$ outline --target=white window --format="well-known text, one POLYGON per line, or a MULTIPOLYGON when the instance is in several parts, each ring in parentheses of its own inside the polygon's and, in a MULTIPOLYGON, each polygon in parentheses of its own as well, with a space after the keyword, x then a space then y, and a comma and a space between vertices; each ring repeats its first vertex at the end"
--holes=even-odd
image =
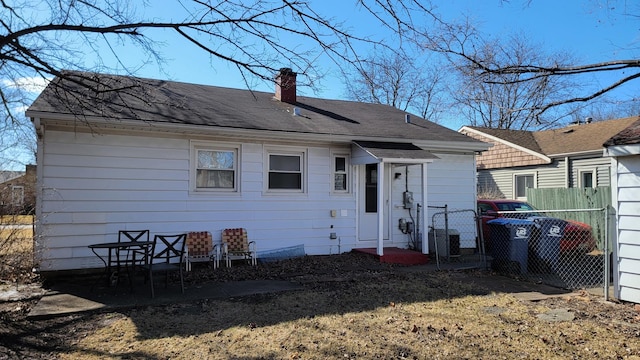
POLYGON ((526 188, 535 188, 535 174, 519 174, 515 176, 514 182, 515 186, 515 199, 526 199, 526 188))
POLYGON ((590 170, 588 171, 580 171, 579 183, 579 187, 584 188, 591 188, 595 187, 594 175, 594 171, 590 170))
POLYGON ((304 152, 294 152, 296 153, 269 151, 267 155, 268 171, 267 186, 269 190, 285 190, 290 191, 292 190, 302 192, 304 191, 304 183, 305 179, 304 174, 304 152))
POLYGON ((333 155, 333 191, 339 193, 345 193, 349 192, 349 160, 348 156, 344 155, 333 155))
POLYGON ((12 205, 17 206, 22 206, 24 202, 24 187, 22 186, 12 186, 12 190, 11 194, 12 198, 12 205))
POLYGON ((194 146, 192 150, 193 152, 194 175, 193 180, 194 184, 193 188, 197 191, 237 191, 238 185, 238 157, 239 149, 234 147, 194 146))

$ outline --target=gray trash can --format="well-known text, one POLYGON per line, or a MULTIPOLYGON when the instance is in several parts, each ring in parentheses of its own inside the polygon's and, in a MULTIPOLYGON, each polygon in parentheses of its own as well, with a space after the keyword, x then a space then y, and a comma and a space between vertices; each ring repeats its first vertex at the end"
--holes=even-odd
POLYGON ((529 242, 534 233, 535 227, 534 222, 528 219, 502 218, 498 218, 487 222, 492 244, 491 251, 491 256, 493 257, 492 268, 497 271, 519 274, 526 274, 528 266, 528 248, 529 242))
POLYGON ((558 268, 560 249, 560 243, 564 235, 564 232, 568 222, 561 219, 549 217, 533 217, 529 219, 532 220, 538 229, 537 234, 530 242, 530 262, 529 267, 531 271, 545 273, 554 273, 558 268))

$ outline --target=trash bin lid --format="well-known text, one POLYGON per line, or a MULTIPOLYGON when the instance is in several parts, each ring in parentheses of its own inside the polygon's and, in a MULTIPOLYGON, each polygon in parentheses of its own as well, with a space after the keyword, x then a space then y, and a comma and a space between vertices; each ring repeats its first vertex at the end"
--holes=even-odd
POLYGON ((537 223, 548 222, 561 223, 565 223, 568 221, 559 218, 544 216, 535 216, 528 218, 528 219, 537 223))
POLYGON ((487 224, 496 225, 503 225, 501 226, 511 225, 515 226, 522 225, 532 225, 535 223, 529 218, 525 219, 513 218, 498 218, 491 220, 487 221, 487 224))

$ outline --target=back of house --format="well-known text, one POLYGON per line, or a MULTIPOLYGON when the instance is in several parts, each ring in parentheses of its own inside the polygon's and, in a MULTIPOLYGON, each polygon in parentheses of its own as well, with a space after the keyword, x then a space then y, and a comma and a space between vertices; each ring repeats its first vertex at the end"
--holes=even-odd
MULTIPOLYGON (((51 83, 26 112, 38 131, 38 167, 37 242, 39 267, 43 271, 100 267, 99 259, 88 250, 90 244, 114 241, 119 230, 148 229, 152 233, 212 232, 214 242, 220 243, 223 228, 245 228, 259 252, 301 245, 308 255, 335 254, 358 248, 376 248, 380 255, 389 246, 408 248, 419 235, 420 250, 428 252, 428 244, 420 241, 436 205, 467 209, 475 209, 476 187, 475 153, 486 150, 489 145, 439 125, 385 105, 297 96, 295 82, 296 74, 287 68, 276 75, 276 94, 261 92, 94 73, 66 72, 51 83), (419 232, 409 233, 397 225, 403 221, 422 224, 419 232)), ((475 248, 475 233, 461 238, 461 247, 475 248)))

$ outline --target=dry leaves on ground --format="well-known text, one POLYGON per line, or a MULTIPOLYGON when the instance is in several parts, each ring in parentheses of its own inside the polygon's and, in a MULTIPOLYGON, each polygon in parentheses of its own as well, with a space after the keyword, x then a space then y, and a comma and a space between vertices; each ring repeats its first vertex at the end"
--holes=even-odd
POLYGON ((350 254, 302 258, 261 265, 257 268, 240 266, 213 272, 202 267, 187 276, 188 285, 209 281, 235 281, 253 279, 275 279, 297 281, 305 286, 301 291, 259 295, 223 300, 208 300, 151 307, 141 307, 119 312, 67 316, 43 321, 27 321, 24 316, 33 302, 17 303, 18 311, 2 310, 0 358, 37 358, 86 359, 200 358, 221 359, 237 358, 256 359, 391 359, 548 358, 569 359, 573 358, 640 359, 640 323, 637 309, 631 304, 606 303, 585 292, 536 302, 520 301, 509 293, 509 289, 492 287, 494 275, 478 271, 456 272, 423 272, 417 268, 385 265, 366 255, 350 254), (572 313, 572 320, 553 322, 541 319, 538 315, 556 311, 572 313))

